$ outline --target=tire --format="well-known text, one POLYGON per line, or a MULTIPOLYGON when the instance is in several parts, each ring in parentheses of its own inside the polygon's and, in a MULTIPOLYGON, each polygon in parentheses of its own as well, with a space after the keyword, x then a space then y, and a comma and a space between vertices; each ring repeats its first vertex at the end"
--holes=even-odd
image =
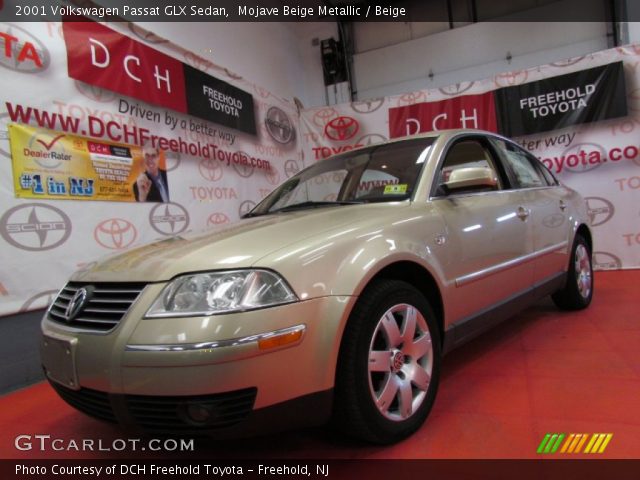
POLYGON ((592 255, 588 244, 584 238, 580 234, 576 234, 569 261, 566 286, 551 296, 557 307, 564 310, 579 310, 588 307, 591 302, 594 288, 592 264, 592 255))
POLYGON ((345 329, 339 355, 334 408, 334 423, 344 432, 351 436, 376 444, 390 444, 405 438, 413 433, 424 423, 434 403, 439 379, 441 360, 441 347, 439 330, 433 310, 422 294, 410 284, 395 280, 381 280, 373 283, 365 290, 356 304, 345 329))

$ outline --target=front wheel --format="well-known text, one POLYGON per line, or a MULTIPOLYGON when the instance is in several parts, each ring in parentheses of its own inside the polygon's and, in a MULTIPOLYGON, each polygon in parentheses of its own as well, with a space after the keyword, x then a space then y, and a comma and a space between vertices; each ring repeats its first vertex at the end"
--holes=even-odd
POLYGON ((570 258, 566 284, 563 289, 553 294, 552 298, 555 304, 560 308, 566 310, 577 310, 587 308, 591 302, 593 294, 593 284, 592 255, 588 244, 582 235, 576 234, 570 258))
POLYGON ((387 444, 399 441, 416 431, 424 422, 435 400, 440 371, 441 349, 439 332, 435 316, 428 302, 420 292, 405 282, 394 280, 377 281, 367 288, 356 305, 350 317, 344 334, 340 352, 336 382, 335 419, 339 427, 348 434, 373 443, 387 444))

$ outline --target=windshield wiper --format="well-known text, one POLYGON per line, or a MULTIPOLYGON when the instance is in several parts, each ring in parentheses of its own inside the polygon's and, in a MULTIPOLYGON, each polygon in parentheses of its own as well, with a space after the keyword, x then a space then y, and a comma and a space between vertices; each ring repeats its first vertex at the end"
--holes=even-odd
POLYGON ((349 201, 307 201, 290 205, 266 212, 267 213, 275 213, 292 211, 301 209, 312 208, 316 208, 325 206, 344 205, 349 205, 365 203, 363 201, 355 200, 351 200, 349 201))

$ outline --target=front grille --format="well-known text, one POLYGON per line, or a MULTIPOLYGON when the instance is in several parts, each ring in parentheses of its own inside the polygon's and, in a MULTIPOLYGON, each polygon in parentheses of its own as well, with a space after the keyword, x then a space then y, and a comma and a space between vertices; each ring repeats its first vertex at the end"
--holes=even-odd
POLYGON ((61 291, 49 309, 48 316, 52 321, 80 328, 99 331, 108 331, 117 326, 146 284, 142 283, 98 283, 88 284, 77 282, 69 282, 61 291), (78 290, 83 287, 90 291, 87 300, 75 317, 67 321, 66 311, 72 299, 78 290))
POLYGON ((139 396, 126 395, 126 401, 128 409, 137 424, 149 432, 160 433, 176 432, 183 433, 222 428, 231 426, 245 419, 252 411, 257 393, 256 387, 219 394, 183 397, 139 396), (206 419, 196 420, 190 413, 191 409, 205 410, 208 414, 206 419))
POLYGON ((116 423, 116 419, 111 406, 108 394, 102 392, 84 388, 78 391, 69 389, 60 385, 55 382, 50 382, 53 387, 63 400, 73 407, 90 416, 103 420, 116 423))

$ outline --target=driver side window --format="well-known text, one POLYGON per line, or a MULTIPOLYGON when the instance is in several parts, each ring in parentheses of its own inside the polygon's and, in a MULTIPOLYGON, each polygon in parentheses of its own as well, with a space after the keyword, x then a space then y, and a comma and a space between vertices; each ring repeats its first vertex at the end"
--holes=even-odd
POLYGON ((449 150, 437 176, 437 196, 443 196, 462 193, 466 194, 498 190, 502 189, 502 183, 495 162, 487 148, 475 140, 464 140, 454 144, 449 150))

